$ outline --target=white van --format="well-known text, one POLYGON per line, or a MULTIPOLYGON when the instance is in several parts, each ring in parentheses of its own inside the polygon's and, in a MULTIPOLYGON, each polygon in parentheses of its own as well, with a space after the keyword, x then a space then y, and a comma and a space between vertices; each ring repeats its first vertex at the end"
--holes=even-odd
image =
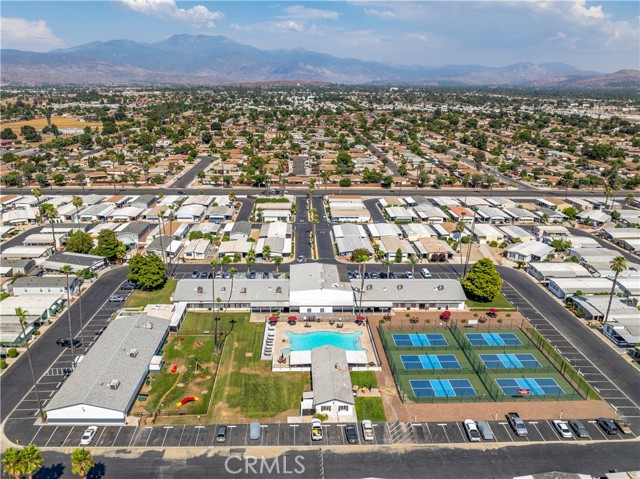
POLYGON ((251 422, 249 425, 249 439, 252 440, 256 440, 260 439, 261 433, 261 426, 259 422, 251 422))
POLYGON ((422 268, 420 272, 423 278, 428 279, 432 278, 432 276, 430 272, 427 268, 422 268))

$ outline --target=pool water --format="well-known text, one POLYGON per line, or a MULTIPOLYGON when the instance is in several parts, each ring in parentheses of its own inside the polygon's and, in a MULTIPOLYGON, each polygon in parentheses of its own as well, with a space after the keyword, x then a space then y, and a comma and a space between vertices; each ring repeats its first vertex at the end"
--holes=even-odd
POLYGON ((301 351, 308 350, 327 345, 335 346, 345 350, 360 351, 366 351, 366 349, 362 348, 360 342, 360 337, 363 333, 360 331, 349 333, 343 333, 327 331, 321 331, 306 333, 295 333, 290 331, 285 333, 289 340, 289 348, 281 351, 283 354, 287 354, 291 351, 301 351))

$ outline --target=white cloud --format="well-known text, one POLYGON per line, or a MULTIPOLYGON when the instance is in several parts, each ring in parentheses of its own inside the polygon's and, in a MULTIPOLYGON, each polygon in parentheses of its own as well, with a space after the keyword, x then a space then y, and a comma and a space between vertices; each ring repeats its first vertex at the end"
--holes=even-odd
POLYGON ((55 35, 47 25, 45 20, 28 20, 21 18, 8 18, 4 17, 0 19, 0 38, 4 48, 10 48, 27 49, 39 51, 46 51, 63 46, 65 42, 55 35))
POLYGON ((399 15, 395 12, 390 10, 382 10, 369 8, 365 8, 364 10, 367 15, 371 16, 375 16, 380 18, 387 19, 397 18, 398 16, 399 15))
POLYGON ((287 20, 280 22, 276 22, 272 24, 276 29, 292 31, 296 32, 300 32, 304 31, 304 25, 295 21, 291 20, 287 20))
POLYGON ((325 10, 305 7, 300 5, 295 5, 284 9, 285 14, 283 18, 303 20, 303 21, 316 20, 337 20, 339 16, 338 12, 329 10, 325 10))
POLYGON ((205 26, 211 28, 215 27, 215 22, 224 18, 223 12, 211 11, 206 7, 202 5, 196 5, 188 9, 184 9, 177 6, 175 0, 121 0, 121 3, 126 7, 136 12, 146 14, 163 19, 170 19, 195 26, 201 27, 205 26))

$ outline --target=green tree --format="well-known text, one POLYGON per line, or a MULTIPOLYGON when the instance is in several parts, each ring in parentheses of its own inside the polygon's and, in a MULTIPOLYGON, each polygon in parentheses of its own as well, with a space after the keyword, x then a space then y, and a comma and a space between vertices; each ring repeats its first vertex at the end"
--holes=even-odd
POLYGON ((495 299, 500 292, 503 282, 491 259, 484 258, 474 264, 465 278, 461 279, 461 284, 466 293, 469 298, 475 301, 485 302, 489 302, 495 299))
POLYGON ((67 240, 66 247, 66 251, 69 252, 88 254, 93 247, 93 238, 87 233, 81 230, 77 230, 71 234, 67 240))
POLYGON ((550 246, 554 248, 558 251, 560 252, 564 252, 571 248, 572 244, 572 243, 569 239, 565 240, 560 238, 557 238, 550 242, 550 246))
POLYGON ((354 262, 361 263, 368 261, 371 257, 371 253, 367 249, 363 248, 357 248, 352 251, 352 253, 351 257, 354 262))
MULTIPOLYGON (((32 361, 30 354, 30 350, 29 341, 27 340, 24 344, 26 348, 27 355, 27 359, 29 364, 31 376, 34 384, 34 388, 36 395, 36 400, 38 404, 38 407, 41 418, 44 422, 45 418, 44 411, 43 411, 37 382, 33 368, 32 361)), ((23 338, 26 338, 27 311, 20 307, 15 309, 15 314, 18 318, 22 331, 23 338)))
POLYGON ((99 233, 97 240, 97 246, 91 250, 91 254, 105 257, 110 261, 123 259, 126 253, 126 249, 123 243, 117 239, 116 233, 111 230, 104 230, 99 233))
POLYGON ((274 257, 274 263, 276 266, 276 272, 279 272, 279 268, 283 261, 283 260, 282 256, 278 256, 274 257))
POLYGON ((351 185, 351 179, 347 177, 344 177, 340 179, 339 184, 340 187, 350 187, 351 185))
POLYGON ((34 445, 27 445, 21 452, 21 468, 22 474, 26 475, 31 479, 35 473, 41 469, 43 462, 43 460, 40 449, 34 445))
POLYGON ((52 235, 53 245, 54 250, 57 250, 57 242, 55 232, 54 220, 57 215, 57 211, 54 205, 48 203, 44 203, 39 205, 40 216, 49 220, 52 231, 52 235))
POLYGON ((19 478, 23 476, 22 467, 22 450, 15 448, 9 448, 4 451, 2 458, 2 462, 4 474, 6 474, 14 478, 19 478))
POLYGON ((267 245, 265 245, 262 250, 262 255, 264 259, 268 259, 271 253, 271 250, 269 246, 267 245))
POLYGON ((15 134, 11 128, 8 127, 3 129, 0 133, 0 139, 5 140, 10 140, 17 139, 17 135, 15 134))
POLYGON ((401 263, 403 258, 403 256, 401 248, 398 248, 395 254, 395 259, 394 259, 396 263, 401 263))
POLYGON ((411 255, 408 260, 411 265, 412 274, 414 273, 415 265, 419 262, 419 258, 415 255, 411 255))
POLYGON ((612 301, 615 291, 617 280, 620 273, 627 269, 628 263, 624 256, 617 256, 612 259, 610 263, 611 270, 615 273, 609 297, 606 313, 603 320, 603 326, 608 320, 612 301))
POLYGON ((568 207, 562 210, 563 215, 564 214, 571 220, 575 220, 576 216, 577 216, 578 212, 575 208, 571 207, 568 207))
POLYGON ((136 253, 129 262, 129 267, 132 272, 128 275, 129 280, 137 284, 140 289, 145 290, 155 290, 161 288, 166 282, 167 278, 164 264, 161 258, 155 254, 151 254, 144 256, 136 253))
POLYGON ((81 476, 82 478, 86 478, 88 474, 95 465, 95 463, 91 453, 87 449, 83 447, 84 448, 77 448, 72 452, 71 457, 71 469, 72 473, 81 476))

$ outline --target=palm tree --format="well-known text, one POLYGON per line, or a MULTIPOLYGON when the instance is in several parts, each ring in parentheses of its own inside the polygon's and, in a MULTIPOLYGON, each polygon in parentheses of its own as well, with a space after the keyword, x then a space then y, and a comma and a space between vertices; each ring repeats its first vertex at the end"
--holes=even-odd
POLYGON ((230 304, 230 302, 233 290, 235 276, 237 272, 237 268, 233 267, 232 267, 227 271, 230 273, 231 277, 231 281, 230 290, 227 302, 227 306, 226 308, 228 311, 230 304))
POLYGON ((624 256, 617 256, 612 259, 610 263, 611 270, 614 271, 615 274, 611 290, 607 308, 605 316, 602 324, 604 325, 608 320, 613 297, 614 296, 617 279, 621 272, 627 269, 628 263, 624 256))
MULTIPOLYGON (((169 214, 168 216, 170 229, 171 235, 172 233, 172 223, 175 218, 174 211, 175 207, 172 203, 169 207, 169 214)), ((171 276, 172 272, 172 268, 171 253, 170 255, 169 253, 168 258, 169 276, 171 276)))
POLYGON ((40 451, 38 447, 34 445, 28 445, 22 450, 21 455, 22 473, 27 475, 31 479, 35 473, 41 469, 43 463, 43 459, 40 451))
POLYGON ((216 317, 215 302, 215 285, 216 267, 220 264, 219 260, 215 259, 210 263, 212 270, 212 310, 214 318, 215 329, 214 336, 214 340, 215 352, 218 353, 219 351, 218 336, 217 332, 218 318, 216 317))
POLYGON ((159 211, 158 216, 160 224, 160 236, 159 234, 160 241, 161 251, 163 263, 165 266, 165 273, 168 277, 168 275, 166 271, 166 253, 163 242, 164 229, 164 211, 159 211))
POLYGON ((38 212, 40 209, 40 199, 42 195, 42 191, 41 188, 37 187, 36 187, 31 190, 32 194, 36 197, 38 206, 38 212))
POLYGON ((282 264, 283 260, 282 256, 277 256, 274 258, 274 262, 276 266, 276 272, 279 272, 279 266, 282 264))
MULTIPOLYGON (((455 231, 459 233, 459 239, 458 237, 459 247, 459 252, 460 256, 461 268, 461 270, 463 265, 462 242, 462 233, 464 232, 465 228, 465 224, 463 220, 461 220, 457 222, 455 227, 455 231)), ((462 212, 462 216, 464 219, 464 212, 462 212)))
POLYGON ((83 205, 83 198, 77 195, 72 196, 72 203, 73 205, 76 209, 76 222, 79 222, 79 210, 83 205))
POLYGON ((392 264, 390 260, 385 258, 381 261, 384 266, 386 266, 387 270, 387 276, 389 275, 390 269, 391 264, 392 264))
POLYGON ((73 336, 71 318, 71 306, 70 297, 69 278, 69 274, 73 272, 73 268, 69 265, 65 265, 59 269, 66 277, 67 309, 67 313, 69 329, 70 346, 72 363, 73 368, 75 358, 74 351, 73 336))
POLYGON ((16 479, 22 477, 22 450, 15 448, 8 448, 3 452, 2 462, 4 473, 16 479))
POLYGON ((45 416, 43 411, 36 379, 33 368, 32 361, 30 354, 29 340, 26 337, 26 330, 25 325, 27 321, 27 311, 21 308, 16 308, 15 313, 19 320, 22 330, 23 337, 25 340, 25 345, 27 354, 27 358, 29 365, 32 378, 36 395, 36 399, 38 404, 38 409, 42 420, 45 421, 45 416))
POLYGON ((71 469, 72 473, 80 476, 86 478, 91 469, 95 466, 94 460, 91 454, 87 449, 83 447, 84 448, 77 448, 72 452, 71 457, 71 469))
POLYGON ((45 203, 39 205, 39 210, 41 216, 48 219, 50 223, 52 230, 53 248, 55 252, 57 250, 56 237, 55 235, 54 220, 56 216, 56 209, 53 204, 45 203))
MULTIPOLYGON (((80 323, 80 327, 81 341, 83 345, 84 343, 83 318, 81 293, 81 281, 78 277, 78 302, 80 323)), ((79 209, 83 204, 83 200, 81 196, 74 195, 72 199, 72 203, 76 210, 76 221, 79 222, 79 209)))
POLYGON ((415 266, 419 261, 418 257, 416 255, 413 255, 409 256, 408 260, 411 265, 412 275, 414 272, 415 266))

